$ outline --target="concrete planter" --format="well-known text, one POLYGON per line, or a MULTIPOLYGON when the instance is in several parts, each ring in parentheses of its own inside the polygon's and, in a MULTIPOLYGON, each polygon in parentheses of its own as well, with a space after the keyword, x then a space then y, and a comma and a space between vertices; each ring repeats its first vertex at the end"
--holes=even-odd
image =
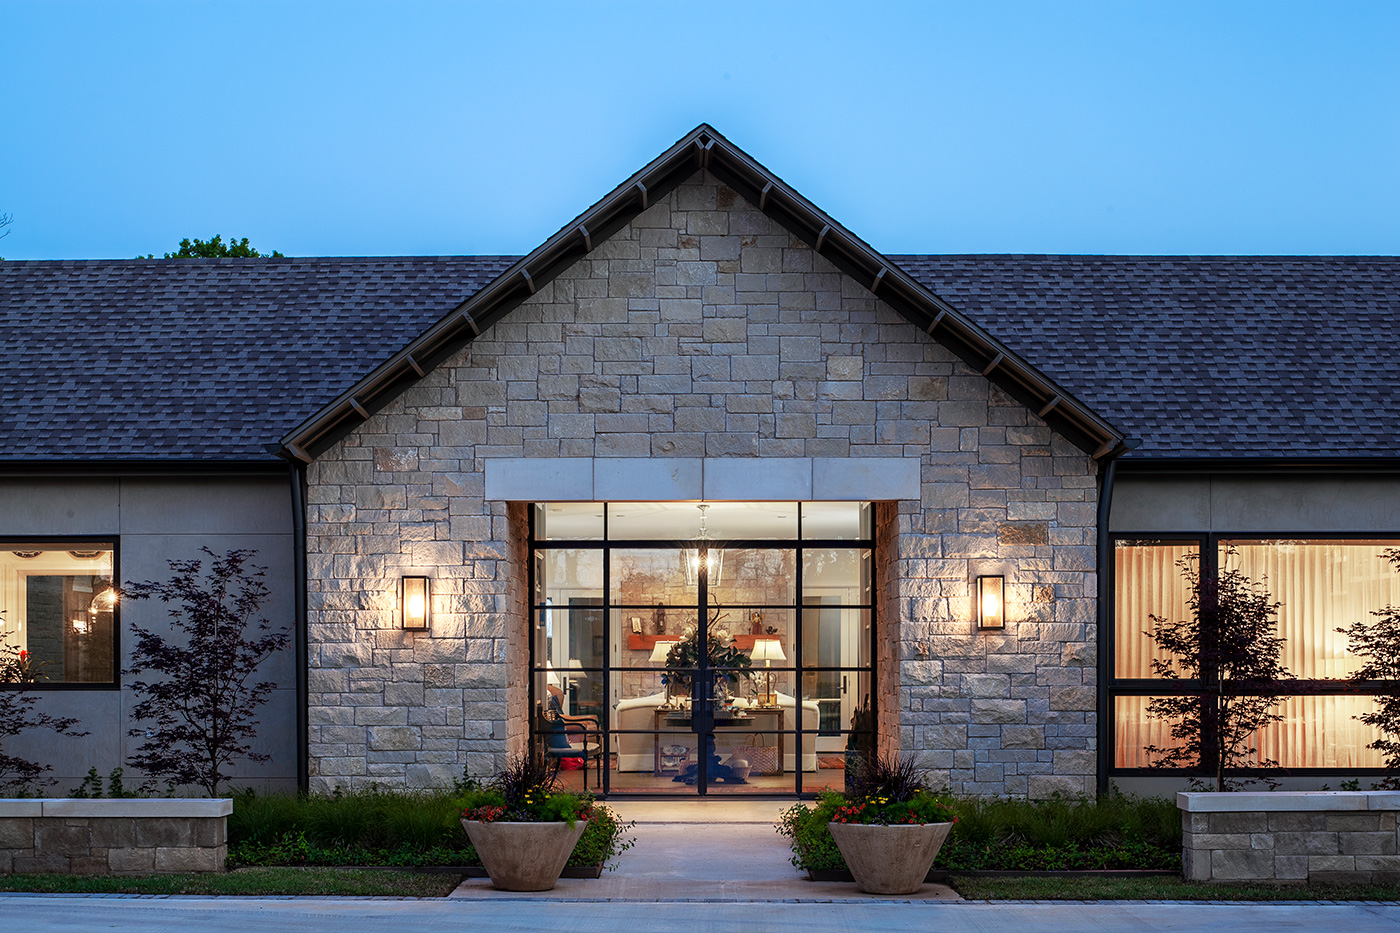
POLYGON ((554 888, 567 861, 587 825, 587 820, 578 820, 572 828, 565 822, 485 822, 463 819, 462 823, 495 888, 511 891, 542 891, 554 888))
POLYGON ((224 871, 227 852, 227 817, 232 811, 231 799, 179 798, 144 799, 0 799, 0 873, 127 874, 224 871))
POLYGON ((858 889, 866 893, 892 895, 916 893, 923 883, 953 824, 937 823, 883 826, 885 825, 829 823, 830 831, 855 880, 858 889))

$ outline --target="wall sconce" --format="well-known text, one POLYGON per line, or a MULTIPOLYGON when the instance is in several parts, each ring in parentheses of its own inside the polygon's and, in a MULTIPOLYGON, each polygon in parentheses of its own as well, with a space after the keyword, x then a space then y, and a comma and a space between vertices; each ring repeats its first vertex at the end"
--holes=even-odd
POLYGON ((1000 575, 977 576, 975 587, 976 620, 978 629, 1003 629, 1005 620, 1004 607, 1004 577, 1000 575))
POLYGON ((428 630, 430 622, 430 591, 429 578, 424 576, 403 576, 401 591, 401 627, 405 630, 428 630))

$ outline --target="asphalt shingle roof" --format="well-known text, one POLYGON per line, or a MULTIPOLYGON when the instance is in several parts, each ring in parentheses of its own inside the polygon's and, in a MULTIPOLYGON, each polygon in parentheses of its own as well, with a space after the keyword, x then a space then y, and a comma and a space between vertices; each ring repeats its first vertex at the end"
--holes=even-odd
POLYGON ((403 258, 69 261, 0 261, 0 459, 271 459, 265 448, 510 265, 513 259, 493 257, 415 257, 403 258))
POLYGON ((1400 455, 1400 257, 1236 257, 975 255, 889 257, 931 290, 961 310, 1126 433, 1144 441, 1134 456, 1322 457, 1400 455))
MULTIPOLYGON (((509 266, 514 256, 230 260, 0 261, 0 459, 269 459, 264 449, 509 266)), ((1126 433, 1145 442, 1133 456, 1400 456, 1400 257, 1180 257, 993 255, 989 256, 890 256, 893 261, 1126 433)))

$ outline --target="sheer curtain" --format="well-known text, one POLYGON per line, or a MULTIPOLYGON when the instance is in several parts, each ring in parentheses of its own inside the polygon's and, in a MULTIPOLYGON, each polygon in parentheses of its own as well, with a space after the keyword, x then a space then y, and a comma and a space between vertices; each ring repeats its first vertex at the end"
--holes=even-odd
POLYGON ((1257 540, 1222 543, 1220 558, 1223 569, 1238 569, 1252 580, 1263 584, 1273 601, 1279 602, 1279 632, 1286 640, 1281 661, 1297 679, 1345 678, 1359 666, 1359 660, 1348 653, 1346 636, 1335 631, 1359 621, 1373 621, 1372 612, 1400 603, 1400 577, 1382 557, 1383 550, 1394 542, 1364 541, 1325 541, 1257 540))
MULTIPOLYGON (((1222 542, 1219 557, 1223 570, 1236 569, 1263 586, 1279 605, 1279 632, 1285 639, 1282 661, 1297 680, 1331 680, 1344 678, 1358 667, 1359 660, 1348 652, 1346 637, 1334 630, 1374 618, 1371 613, 1400 603, 1400 576, 1382 556, 1383 550, 1400 542, 1353 540, 1252 540, 1222 542)), ((1189 593, 1177 562, 1198 549, 1193 541, 1119 541, 1115 550, 1115 677, 1152 679, 1151 660, 1161 657, 1148 635, 1151 613, 1174 619, 1187 617, 1189 593)), ((1260 755, 1294 768, 1353 768, 1382 766, 1380 754, 1365 747, 1378 733, 1353 718, 1375 707, 1371 697, 1341 696, 1294 696, 1285 698, 1278 708, 1285 720, 1262 730, 1256 739, 1260 755)), ((1146 745, 1169 746, 1169 724, 1148 720, 1144 711, 1150 698, 1119 696, 1114 703, 1116 766, 1127 768, 1151 766, 1142 750, 1146 745)))
POLYGON ((1189 611, 1189 587, 1183 578, 1179 561, 1199 551, 1197 542, 1145 541, 1118 541, 1115 550, 1116 593, 1115 598, 1115 673, 1118 678, 1153 678, 1151 661, 1169 657, 1156 647, 1147 633, 1153 628, 1150 616, 1155 614, 1172 620, 1185 619, 1189 611))

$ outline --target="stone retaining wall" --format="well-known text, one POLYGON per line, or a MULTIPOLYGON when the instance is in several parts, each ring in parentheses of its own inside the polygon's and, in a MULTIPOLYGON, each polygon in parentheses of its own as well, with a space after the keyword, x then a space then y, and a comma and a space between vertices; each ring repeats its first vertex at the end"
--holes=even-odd
POLYGON ((1257 881, 1338 883, 1400 883, 1400 851, 1397 847, 1397 813, 1400 809, 1400 792, 1274 792, 1270 793, 1178 793, 1178 806, 1183 812, 1183 875, 1187 880, 1217 882, 1257 881))
POLYGON ((227 816, 233 811, 230 799, 0 799, 0 873, 129 874, 224 871, 227 853, 227 816))

